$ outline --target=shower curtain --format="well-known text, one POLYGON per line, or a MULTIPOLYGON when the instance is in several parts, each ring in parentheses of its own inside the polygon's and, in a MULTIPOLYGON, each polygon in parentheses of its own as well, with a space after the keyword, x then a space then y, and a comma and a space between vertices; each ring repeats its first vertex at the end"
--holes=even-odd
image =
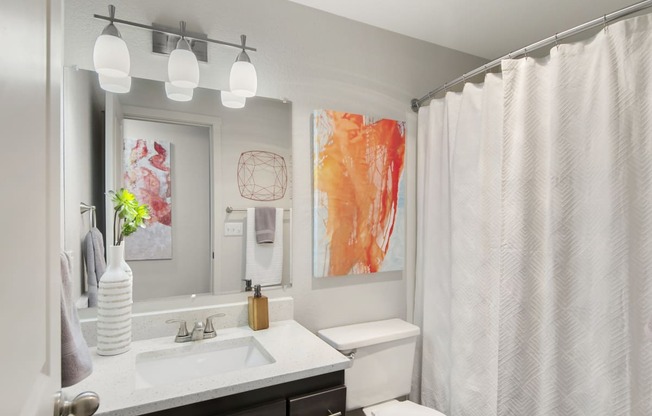
POLYGON ((415 380, 414 398, 451 416, 652 416, 652 339, 648 331, 652 322, 652 14, 615 23, 587 41, 554 47, 546 59, 521 58, 502 62, 502 75, 489 74, 482 85, 466 84, 462 93, 450 93, 419 111, 418 130, 417 251, 415 319, 422 329, 420 371, 415 380))

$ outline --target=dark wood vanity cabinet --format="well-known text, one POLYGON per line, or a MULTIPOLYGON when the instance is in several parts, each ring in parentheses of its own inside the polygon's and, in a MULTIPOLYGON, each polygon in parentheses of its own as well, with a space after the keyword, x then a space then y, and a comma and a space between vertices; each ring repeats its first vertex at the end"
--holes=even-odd
POLYGON ((309 416, 313 415, 317 416, 341 415, 345 415, 346 393, 346 387, 342 385, 340 386, 289 398, 287 402, 287 416, 309 416))
POLYGON ((234 413, 229 414, 229 416, 286 416, 286 400, 280 400, 275 402, 258 406, 245 410, 234 413))
POLYGON ((165 410, 149 414, 151 416, 321 416, 338 415, 345 416, 346 388, 344 384, 344 370, 249 391, 202 402, 165 410))

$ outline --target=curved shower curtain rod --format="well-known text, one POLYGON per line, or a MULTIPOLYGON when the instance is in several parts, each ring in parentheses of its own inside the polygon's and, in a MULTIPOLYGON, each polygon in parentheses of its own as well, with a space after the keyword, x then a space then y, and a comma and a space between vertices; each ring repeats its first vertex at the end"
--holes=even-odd
POLYGON ((460 83, 466 82, 466 80, 489 70, 500 65, 503 60, 510 59, 521 56, 527 56, 528 53, 546 46, 555 45, 560 41, 569 37, 593 28, 601 26, 605 27, 610 22, 625 16, 632 14, 650 7, 652 7, 652 0, 645 0, 640 2, 582 24, 571 29, 561 32, 496 59, 449 82, 429 92, 424 96, 420 98, 411 100, 411 107, 414 112, 418 112, 419 108, 427 101, 435 97, 436 94, 460 83))

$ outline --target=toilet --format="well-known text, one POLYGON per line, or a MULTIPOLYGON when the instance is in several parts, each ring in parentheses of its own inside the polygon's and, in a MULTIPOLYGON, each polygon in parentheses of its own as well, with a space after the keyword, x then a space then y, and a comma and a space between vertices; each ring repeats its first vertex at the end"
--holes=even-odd
POLYGON ((410 392, 416 343, 416 339, 420 332, 420 328, 400 319, 385 320, 331 328, 318 331, 318 336, 343 354, 349 356, 353 361, 353 366, 345 371, 345 382, 347 389, 347 398, 346 407, 347 411, 362 408, 366 416, 446 416, 437 411, 406 400, 402 401, 394 400, 398 397, 407 396, 410 392))

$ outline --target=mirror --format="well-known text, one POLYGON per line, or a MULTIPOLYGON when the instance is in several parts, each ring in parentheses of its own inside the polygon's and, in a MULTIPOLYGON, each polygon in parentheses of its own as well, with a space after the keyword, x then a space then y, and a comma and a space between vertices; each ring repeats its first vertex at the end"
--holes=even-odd
POLYGON ((269 286, 291 286, 291 103, 260 97, 249 98, 242 110, 222 107, 219 91, 197 88, 191 101, 179 102, 167 98, 163 82, 133 78, 130 92, 125 94, 106 93, 99 86, 97 73, 67 67, 64 74, 63 130, 64 246, 74 257, 75 294, 79 297, 78 307, 85 307, 86 280, 84 240, 94 221, 104 237, 104 247, 112 241, 113 208, 106 191, 123 187, 133 190, 139 200, 151 206, 152 218, 148 227, 125 239, 125 256, 134 274, 134 302, 196 294, 226 294, 246 290, 247 234, 254 231, 247 224, 247 208, 269 206, 283 209, 281 241, 282 253, 275 255, 283 261, 280 275, 262 284, 269 286), (95 210, 80 213, 80 203, 94 206, 95 210))

